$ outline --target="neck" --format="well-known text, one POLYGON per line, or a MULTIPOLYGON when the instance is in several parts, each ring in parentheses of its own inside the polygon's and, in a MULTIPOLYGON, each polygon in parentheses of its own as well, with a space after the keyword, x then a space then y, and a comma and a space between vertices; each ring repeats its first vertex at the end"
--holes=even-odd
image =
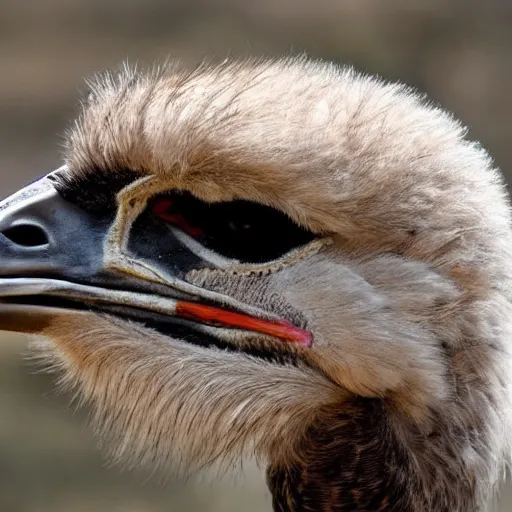
MULTIPOLYGON (((476 510, 471 504, 471 498, 461 499, 460 483, 446 475, 429 484, 418 476, 423 472, 418 466, 421 455, 413 458, 410 450, 400 441, 381 400, 357 398, 337 412, 331 412, 309 428, 293 459, 284 463, 272 462, 267 471, 267 482, 273 497, 273 504, 275 512, 357 512, 368 511, 391 512, 448 512, 463 511, 468 512, 476 510), (458 496, 451 500, 450 492, 458 496)), ((423 447, 430 443, 418 434, 414 440, 423 447)))
POLYGON ((330 414, 331 418, 325 418, 310 427, 294 461, 285 465, 270 465, 267 474, 268 484, 273 496, 274 511, 283 512, 314 511, 383 511, 400 510, 404 512, 411 510, 407 502, 407 493, 405 488, 393 474, 393 468, 405 468, 408 464, 406 457, 395 447, 392 433, 387 424, 385 412, 379 400, 371 399, 356 399, 344 405, 342 411, 330 414))

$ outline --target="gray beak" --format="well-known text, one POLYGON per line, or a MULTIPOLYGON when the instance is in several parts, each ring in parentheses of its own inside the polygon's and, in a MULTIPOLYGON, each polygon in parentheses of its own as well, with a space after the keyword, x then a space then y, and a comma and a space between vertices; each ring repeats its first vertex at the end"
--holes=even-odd
MULTIPOLYGON (((211 266, 211 262, 202 259, 199 245, 186 242, 186 237, 144 213, 132 227, 127 250, 133 262, 141 262, 156 274, 167 276, 160 283, 134 276, 130 271, 118 272, 105 265, 104 249, 109 230, 117 212, 95 212, 82 209, 60 195, 55 186, 57 170, 0 203, 0 329, 34 332, 53 315, 75 313, 85 310, 113 314, 155 326, 161 331, 175 336, 190 335, 190 331, 201 332, 201 344, 209 334, 208 327, 235 328, 257 332, 305 345, 311 344, 311 334, 271 315, 227 296, 214 293, 189 284, 184 278, 190 270, 211 266)), ((220 336, 218 328, 214 337, 220 336)))
POLYGON ((111 219, 96 217, 87 213, 60 197, 53 185, 53 173, 32 184, 0 203, 0 277, 34 277, 38 276, 74 279, 91 279, 101 273, 103 254, 103 239, 111 219))

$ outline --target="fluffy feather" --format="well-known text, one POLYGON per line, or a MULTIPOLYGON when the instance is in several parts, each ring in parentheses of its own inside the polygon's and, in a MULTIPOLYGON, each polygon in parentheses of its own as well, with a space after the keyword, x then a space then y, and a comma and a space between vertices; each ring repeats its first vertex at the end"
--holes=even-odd
MULTIPOLYGON (((268 294, 304 313, 315 336, 315 347, 294 365, 276 365, 239 354, 227 354, 194 346, 109 317, 78 316, 56 321, 42 332, 55 341, 46 346, 64 372, 63 380, 95 407, 94 421, 116 458, 197 468, 223 458, 229 462, 252 451, 271 461, 270 486, 292 506, 305 503, 292 493, 302 477, 318 486, 328 483, 345 499, 354 481, 342 471, 351 444, 376 442, 374 450, 358 452, 367 466, 391 475, 378 494, 381 510, 435 511, 478 511, 502 477, 511 454, 512 426, 511 302, 512 246, 510 209, 504 183, 484 149, 465 138, 466 130, 452 117, 403 85, 389 84, 347 68, 301 59, 204 64, 191 71, 176 65, 148 74, 128 70, 99 78, 67 140, 67 163, 73 181, 94 179, 94 174, 131 171, 156 179, 157 188, 140 188, 142 204, 151 194, 168 189, 184 189, 207 201, 249 199, 278 208, 306 227, 330 238, 324 247, 273 267, 214 268, 189 274, 188 281, 213 291, 239 297, 249 304, 264 304, 268 294), (334 473, 324 482, 315 479, 316 470, 332 461, 334 473), (349 438, 367 425, 369 439, 349 438), (382 429, 368 421, 370 413, 382 419, 382 429), (310 447, 323 438, 315 459, 310 447), (400 499, 390 492, 391 483, 402 491, 400 499)), ((338 510, 329 496, 319 493, 314 510, 338 510)))

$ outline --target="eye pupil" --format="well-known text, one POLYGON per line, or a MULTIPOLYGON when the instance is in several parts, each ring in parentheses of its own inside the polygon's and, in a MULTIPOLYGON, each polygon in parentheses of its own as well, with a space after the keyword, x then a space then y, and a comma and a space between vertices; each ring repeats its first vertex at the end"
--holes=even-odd
POLYGON ((282 212, 260 204, 242 200, 214 203, 206 203, 187 193, 177 192, 156 199, 150 207, 153 214, 161 220, 182 230, 210 249, 224 256, 250 263, 260 263, 274 260, 294 248, 305 244, 314 239, 315 235, 297 225, 282 212))
POLYGON ((253 229, 253 225, 249 223, 245 223, 241 225, 237 224, 235 221, 231 220, 228 225, 231 231, 236 231, 234 232, 243 231, 241 230, 246 231, 253 229))

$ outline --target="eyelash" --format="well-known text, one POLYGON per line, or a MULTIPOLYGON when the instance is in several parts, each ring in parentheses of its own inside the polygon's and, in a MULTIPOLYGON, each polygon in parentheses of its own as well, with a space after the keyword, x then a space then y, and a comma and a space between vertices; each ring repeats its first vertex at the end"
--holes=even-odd
POLYGON ((183 231, 210 249, 224 256, 250 263, 261 263, 276 259, 296 247, 304 245, 314 239, 315 235, 294 223, 289 217, 275 209, 254 202, 238 200, 229 202, 209 203, 201 201, 187 193, 174 193, 154 199, 150 205, 151 213, 162 221, 183 231))
POLYGON ((116 196, 118 192, 142 175, 141 174, 127 169, 113 169, 108 170, 92 167, 83 172, 68 172, 55 174, 51 178, 58 193, 65 199, 87 211, 92 213, 103 214, 110 214, 116 210, 116 196))

